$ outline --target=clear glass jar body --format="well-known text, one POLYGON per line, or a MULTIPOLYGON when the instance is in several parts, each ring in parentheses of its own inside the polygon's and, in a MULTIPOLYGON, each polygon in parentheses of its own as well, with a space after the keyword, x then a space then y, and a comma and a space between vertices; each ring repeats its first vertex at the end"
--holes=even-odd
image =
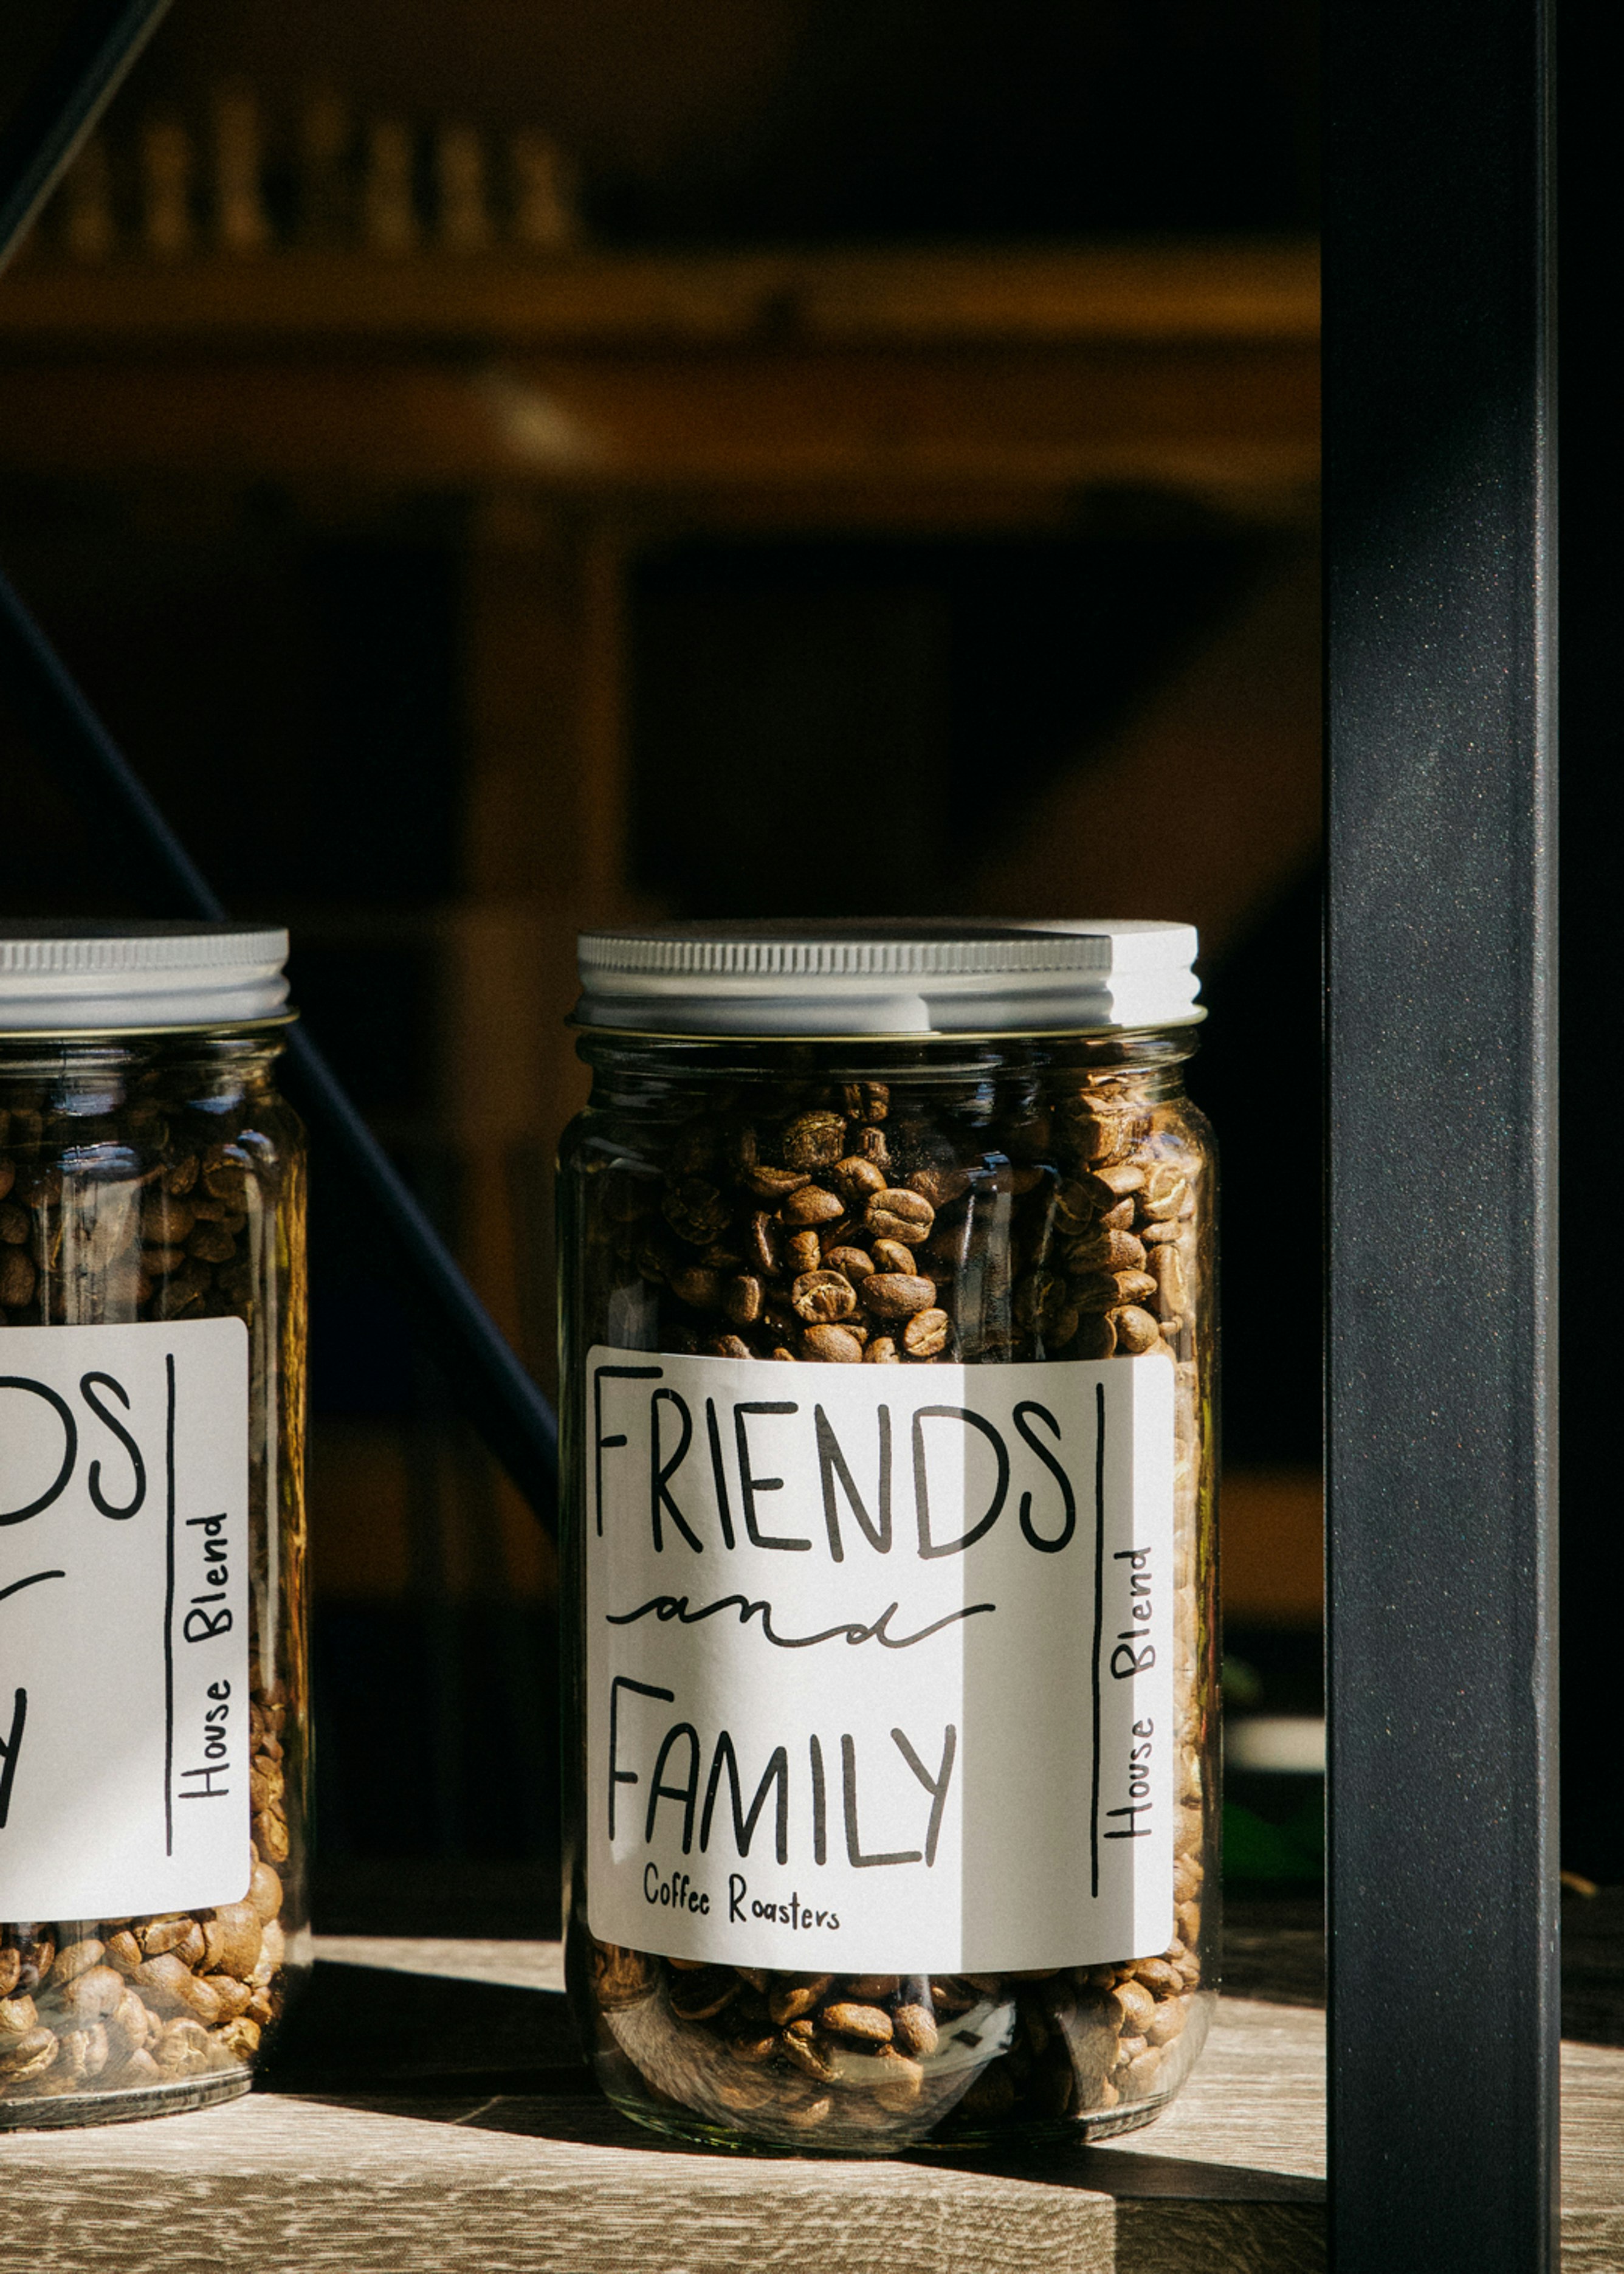
MULTIPOLYGON (((170 1324, 240 1320, 246 1329, 246 1477, 238 1438, 230 1457, 232 1522, 246 1511, 245 1637, 236 1642, 246 1679, 205 1682, 196 1704, 232 1728, 231 1746, 183 1721, 172 1729, 166 1788, 183 1797, 192 1751, 205 1798, 222 1785, 241 1831, 228 1841, 232 1900, 134 1915, 0 1920, 0 2128, 116 2120, 204 2105, 241 2093, 310 1952, 305 1886, 305 1814, 309 1780, 304 1486, 305 1169, 302 1126, 274 1088, 275 1033, 231 1028, 201 1034, 0 1038, 0 1374, 14 1378, 51 1329, 149 1328, 162 1343, 170 1324)), ((124 1519, 132 1461, 154 1510, 162 1460, 123 1388, 91 1370, 84 1404, 64 1381, 54 1404, 73 1402, 82 1469, 98 1446, 107 1457, 93 1484, 101 1516, 124 1519)), ((185 1702, 189 1640, 217 1641, 221 1602, 243 1578, 198 1561, 221 1530, 212 1502, 188 1524, 184 1470, 177 1526, 170 1389, 170 1615, 163 1630, 185 1702)), ((11 1601, 0 1600, 0 1684, 10 1706, 6 1622, 44 1603, 48 1586, 30 1595, 42 1524, 7 1514, 0 1556, 23 1574, 11 1601)), ((27 1740, 19 1751, 9 1839, 30 1836, 21 1796, 27 1740)), ((110 1339, 75 1343, 68 1375, 98 1366, 110 1339)), ((116 1531, 86 1507, 79 1536, 94 1549, 116 1531)), ((82 1816, 100 1805, 94 1774, 67 1803, 82 1816)), ((239 1386, 243 1344, 228 1341, 239 1386)), ((139 1526, 117 1521, 120 1549, 139 1526)), ((197 1812, 171 1808, 184 1832, 197 1812)))
MULTIPOLYGON (((1217 1770, 1213 1283, 1214 1169, 1208 1130, 1182 1088, 1188 1028, 1140 1035, 927 1043, 723 1042, 587 1035, 579 1047, 595 1072, 591 1102, 565 1135, 560 1178, 564 1465, 566 1956, 569 1993, 584 2042, 609 2098, 646 2125, 711 2144, 849 2153, 1101 2137, 1147 2122, 1177 2089, 1204 2040, 1215 1989, 1217 1770), (1173 1825, 1169 1939, 1078 1963, 951 1977, 890 1955, 898 1973, 809 1973, 674 1959, 595 1937, 589 1924, 587 1724, 589 1465, 614 1438, 587 1412, 586 1357, 596 1347, 763 1361, 763 1394, 786 1393, 773 1363, 991 1367, 1137 1357, 1167 1366, 1171 1378, 1173 1825)), ((1083 1700, 1090 1677, 1086 1646, 1056 1673, 1083 1700)))

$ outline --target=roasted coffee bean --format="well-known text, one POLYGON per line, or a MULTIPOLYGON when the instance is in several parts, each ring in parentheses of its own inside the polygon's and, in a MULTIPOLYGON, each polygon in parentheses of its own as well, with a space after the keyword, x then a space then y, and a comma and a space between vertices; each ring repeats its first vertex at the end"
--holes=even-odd
POLYGON ((722 1307, 730 1319, 741 1327, 755 1325, 763 1315, 766 1297, 765 1286, 761 1276, 741 1275, 724 1283, 720 1290, 722 1307))
POLYGON ((891 2016, 881 2007, 843 2000, 825 2005, 821 2010, 818 2017, 823 2028, 834 2034, 868 2042, 889 2043, 892 2036, 891 2016))
POLYGON ((1159 1322, 1145 1309, 1132 1306, 1111 1313, 1110 1322, 1115 1329, 1116 1347, 1127 1355, 1139 1355, 1154 1349, 1160 1340, 1159 1322))
POLYGON ((878 1319, 890 1321, 908 1319, 935 1305, 936 1290, 932 1279, 892 1272, 878 1272, 863 1281, 861 1291, 864 1307, 878 1319))
POLYGON ((811 1171, 833 1164, 842 1157, 846 1144, 846 1124, 843 1116, 825 1110, 803 1114, 789 1123, 783 1133, 782 1147, 785 1163, 790 1170, 811 1171))
POLYGON ((782 1268, 780 1228, 775 1219, 763 1211, 755 1211, 748 1217, 746 1239, 747 1257, 757 1270, 769 1278, 776 1276, 782 1268))
POLYGON ((775 1208, 809 1182, 807 1171, 781 1169, 763 1165, 753 1169, 741 1179, 746 1190, 757 1199, 775 1208))
POLYGON ((1156 1293, 1156 1282, 1147 1274, 1136 1269, 1110 1272, 1089 1272, 1074 1281, 1075 1299, 1079 1308, 1086 1311, 1110 1311, 1127 1305, 1139 1305, 1156 1293))
POLYGON ((846 1214, 845 1205, 837 1195, 815 1184, 808 1184, 785 1201, 779 1211, 779 1222, 794 1230, 829 1224, 841 1219, 846 1214))
POLYGON ((921 1245, 929 1236, 935 1221, 935 1210, 929 1199, 906 1188, 885 1188, 872 1195, 866 1206, 863 1222, 876 1238, 898 1241, 912 1247, 921 1245))
POLYGON ((1079 1274, 1137 1272, 1145 1269, 1146 1252, 1141 1240, 1124 1231, 1108 1230, 1100 1225, 1067 1248, 1065 1260, 1068 1270, 1079 1274))
POLYGON ((947 1346, 951 1328, 948 1312, 938 1307, 930 1307, 918 1312, 908 1319, 903 1329, 901 1339, 903 1352, 909 1359, 929 1359, 939 1355, 947 1346))
POLYGON ((32 1260, 19 1247, 9 1247, 0 1252, 0 1305, 9 1309, 19 1309, 32 1302, 37 1283, 36 1268, 32 1260))
POLYGON ((838 2075, 838 2068, 831 2050, 818 2037, 813 2021, 798 2019, 791 2022, 782 2031, 780 2044, 785 2053, 802 2071, 820 2082, 831 2082, 838 2075))
POLYGON ((201 1922, 205 1945, 203 1966, 209 1974, 229 1974, 246 1980, 261 1954, 262 1923, 251 1902, 216 1907, 212 1914, 205 1915, 201 1922))
POLYGON ((1137 1213, 1147 1222, 1157 1222, 1177 1216, 1188 1192, 1188 1179, 1177 1169, 1167 1164, 1158 1164, 1147 1171, 1142 1186, 1137 1195, 1137 1213))
POLYGON ((1152 1992, 1137 1980, 1132 1978, 1117 1984, 1108 1997, 1107 2007, 1121 2034, 1130 2036, 1139 2035, 1151 2018, 1154 2002, 1152 1992))
POLYGON ((1188 1302, 1182 1260, 1177 1245, 1165 1244, 1151 1250, 1155 1291, 1155 1306, 1159 1316, 1165 1320, 1182 1316, 1188 1302))
POLYGON ((857 1308, 857 1298, 850 1280, 838 1271, 815 1269, 798 1277, 791 1286, 791 1305, 797 1316, 807 1325, 835 1324, 851 1316, 857 1308))
POLYGON ((679 1239, 693 1246, 703 1246, 719 1236, 727 1224, 729 1212, 724 1197, 714 1185, 693 1177, 667 1188, 663 1205, 664 1218, 679 1239))
POLYGON ((935 2017, 929 2007, 916 2003, 898 2004, 891 2015, 894 2041, 905 2052, 928 2058, 936 2052, 939 2039, 939 2033, 935 2017))
POLYGON ((836 1163, 829 1173, 829 1181, 848 1208, 860 1211, 872 1195, 886 1188, 884 1175, 876 1163, 861 1154, 853 1154, 836 1163))
POLYGON ((722 1276, 714 1269, 697 1264, 673 1273, 670 1282, 673 1293, 683 1303, 698 1309, 715 1309, 721 1300, 722 1276))
POLYGON ((833 1977, 826 1975, 785 1982, 769 1993, 769 2013, 773 2022, 782 2025, 799 2020, 815 2012, 832 1984, 833 1977))
POLYGON ((46 1977, 48 1984, 61 1987, 98 1967, 102 1962, 105 1946, 95 1938, 86 1938, 65 1945, 59 1949, 46 1977))

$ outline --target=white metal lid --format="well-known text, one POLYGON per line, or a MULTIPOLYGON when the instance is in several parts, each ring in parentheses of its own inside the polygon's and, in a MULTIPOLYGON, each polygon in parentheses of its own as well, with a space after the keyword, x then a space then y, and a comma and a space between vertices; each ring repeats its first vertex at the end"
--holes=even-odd
POLYGON ((1013 922, 951 920, 673 923, 584 933, 578 943, 582 997, 575 1016, 582 1026, 643 1034, 851 1037, 1090 1032, 1190 1024, 1205 1017, 1192 966, 1199 940, 1188 923, 1140 920, 1013 922))
POLYGON ((102 923, 21 922, 0 927, 0 1033, 132 1032, 260 1023, 285 1015, 288 990, 283 968, 289 945, 284 929, 199 922, 102 923))

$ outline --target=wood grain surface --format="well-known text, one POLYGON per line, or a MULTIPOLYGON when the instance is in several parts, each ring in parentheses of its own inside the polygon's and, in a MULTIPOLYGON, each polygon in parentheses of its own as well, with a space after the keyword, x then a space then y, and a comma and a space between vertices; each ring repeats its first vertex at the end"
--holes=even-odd
MULTIPOLYGON (((197 2114, 84 2132, 0 2135, 0 2268, 67 2274, 1303 2274, 1323 2267, 1323 2021, 1312 2008, 1229 1999, 1184 2097, 1151 2128, 1117 2142, 1041 2161, 730 2159, 664 2142, 627 2123, 595 2094, 573 2051, 553 1943, 321 1939, 316 1980, 285 2042, 272 2090, 197 2114)), ((1624 2267, 1624 2052, 1575 2044, 1564 2054, 1565 2267, 1595 2274, 1624 2267)))

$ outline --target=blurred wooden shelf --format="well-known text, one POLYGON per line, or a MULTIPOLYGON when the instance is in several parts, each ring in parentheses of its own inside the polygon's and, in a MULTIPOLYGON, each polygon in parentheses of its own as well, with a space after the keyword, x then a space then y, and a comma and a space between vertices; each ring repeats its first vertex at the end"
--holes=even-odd
POLYGON ((1312 245, 1208 245, 670 256, 582 253, 553 260, 302 254, 76 267, 37 257, 0 288, 0 471, 57 477, 157 474, 471 487, 524 483, 591 500, 686 501, 691 510, 780 519, 813 507, 865 522, 925 505, 936 519, 1030 521, 1062 496, 1101 487, 1174 490, 1245 516, 1293 517, 1312 505, 1318 465, 1318 266, 1312 245))
POLYGON ((1323 1612, 1323 1492, 1320 1472, 1307 1468, 1229 1468, 1224 1472, 1220 1501, 1220 1572, 1225 1620, 1236 1625, 1293 1628, 1317 1628, 1323 1612))
POLYGON ((493 346, 628 343, 961 344, 970 342, 1160 343, 1203 341, 1314 347, 1319 333, 1319 255, 1312 243, 1222 243, 1109 245, 1062 249, 1011 246, 838 252, 650 254, 580 252, 543 260, 508 253, 402 256, 297 251, 161 262, 136 258, 80 265, 39 255, 15 268, 0 294, 0 339, 13 345, 173 340, 262 343, 271 339, 493 346))

